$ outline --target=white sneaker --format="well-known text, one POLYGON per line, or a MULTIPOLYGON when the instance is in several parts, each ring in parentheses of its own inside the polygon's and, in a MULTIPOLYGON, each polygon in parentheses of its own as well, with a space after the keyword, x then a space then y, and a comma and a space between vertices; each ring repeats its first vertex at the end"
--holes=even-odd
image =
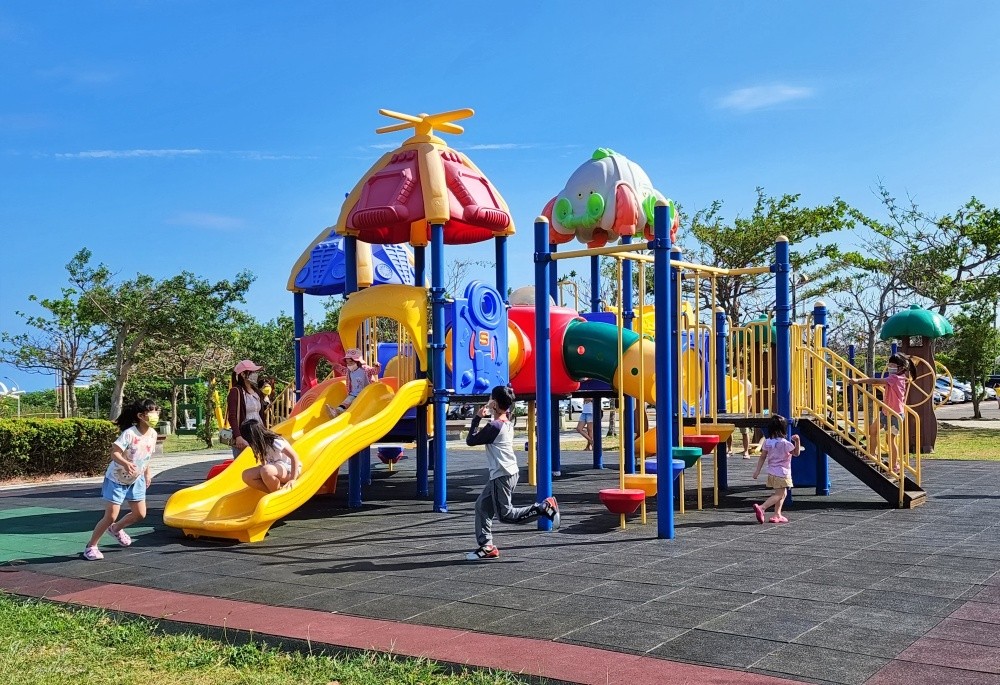
POLYGON ((90 546, 85 549, 83 556, 86 560, 100 560, 104 558, 104 555, 100 551, 97 546, 90 546))

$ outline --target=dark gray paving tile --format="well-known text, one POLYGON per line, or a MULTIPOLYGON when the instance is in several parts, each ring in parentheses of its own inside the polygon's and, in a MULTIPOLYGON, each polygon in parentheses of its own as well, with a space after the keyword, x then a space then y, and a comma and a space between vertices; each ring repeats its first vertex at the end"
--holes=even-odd
POLYGON ((753 592, 759 589, 773 584, 775 580, 750 576, 741 576, 722 573, 709 573, 686 580, 684 584, 691 587, 695 587, 743 592, 753 592))
POLYGON ((369 601, 381 599, 390 595, 342 589, 328 589, 306 596, 288 599, 285 603, 287 606, 314 609, 319 611, 338 612, 347 610, 351 607, 369 601))
POLYGON ((796 644, 788 644, 754 664, 754 668, 771 672, 852 685, 860 685, 885 665, 889 660, 875 657, 812 646, 796 644))
POLYGON ((986 582, 992 574, 989 570, 967 570, 933 566, 918 566, 910 567, 898 573, 899 577, 924 579, 949 582, 974 584, 986 582))
POLYGON ((858 626, 834 618, 794 639, 796 643, 828 648, 846 652, 890 659, 895 657, 917 639, 915 635, 858 626))
POLYGON ((865 590, 845 600, 846 604, 931 616, 943 617, 948 615, 962 605, 963 601, 925 595, 894 592, 885 590, 865 590))
POLYGON ((429 610, 411 617, 410 622, 425 625, 431 625, 468 630, 483 630, 486 624, 519 613, 515 610, 499 607, 490 608, 479 604, 471 604, 463 602, 453 602, 429 610))
POLYGON ((908 613, 875 607, 859 606, 845 606, 843 611, 836 616, 838 621, 865 628, 882 629, 891 626, 893 631, 921 637, 941 621, 941 617, 908 613))
POLYGON ((957 599, 963 597, 973 588, 975 584, 917 578, 903 577, 893 577, 881 581, 873 586, 872 590, 883 590, 952 599, 957 599))
POLYGON ((670 659, 745 669, 782 647, 783 643, 762 639, 695 629, 687 632, 653 649, 650 654, 670 659))
POLYGON ((589 591, 596 586, 608 582, 602 579, 569 575, 558 573, 543 573, 516 583, 517 587, 560 592, 565 593, 571 593, 589 591))
POLYGON ((637 603, 633 600, 608 598, 595 596, 584 593, 580 593, 561 597, 546 604, 538 606, 538 611, 566 614, 578 614, 582 616, 589 616, 594 620, 615 616, 635 608, 637 603))
POLYGON ((699 629, 756 637, 782 642, 787 642, 818 625, 820 621, 785 612, 756 609, 754 605, 750 605, 701 624, 699 629))
POLYGON ((836 603, 845 601, 860 592, 856 589, 847 587, 800 582, 794 579, 777 582, 757 590, 756 593, 772 596, 788 597, 836 603))
POLYGON ((774 596, 763 596, 756 602, 749 606, 755 610, 768 612, 777 611, 790 613, 819 622, 826 620, 843 612, 848 606, 838 603, 826 602, 803 599, 774 596))
POLYGON ((748 592, 736 592, 706 588, 692 587, 681 587, 683 588, 671 594, 661 602, 673 604, 684 604, 694 606, 700 606, 731 610, 751 603, 760 598, 748 592))
POLYGON ((452 601, 464 600, 470 597, 494 590, 495 586, 453 579, 446 579, 424 584, 407 591, 414 596, 445 599, 452 601))
POLYGON ((622 613, 619 617, 625 620, 684 628, 693 628, 724 614, 727 610, 710 607, 703 607, 669 603, 664 601, 653 601, 622 613))
POLYGON ((575 643, 605 649, 638 653, 646 652, 684 633, 686 629, 663 625, 657 625, 627 620, 617 617, 602 620, 570 632, 559 638, 559 641, 575 643))
POLYGON ((401 621, 413 618, 420 614, 443 606, 449 602, 438 598, 431 598, 401 595, 388 595, 379 599, 350 606, 342 611, 346 613, 371 618, 401 621))
POLYGON ((501 607, 513 609, 527 609, 539 607, 567 597, 565 593, 542 590, 536 590, 519 586, 503 586, 466 598, 466 602, 493 607, 501 607))
POLYGON ((585 593, 592 596, 631 600, 636 603, 640 603, 664 597, 680 589, 680 587, 655 584, 632 582, 624 580, 612 580, 603 582, 587 589, 585 593))
MULTIPOLYGON (((230 583, 239 588, 239 591, 230 597, 237 600, 272 605, 286 605, 291 606, 290 602, 296 602, 310 595, 326 591, 321 588, 290 583, 272 583, 262 584, 258 583, 242 584, 234 584, 230 578, 230 583)), ((303 606, 299 602, 296 606, 303 606)))
POLYGON ((550 640, 556 639, 592 623, 596 619, 586 616, 550 613, 537 611, 519 611, 512 615, 483 625, 479 629, 486 632, 550 640))

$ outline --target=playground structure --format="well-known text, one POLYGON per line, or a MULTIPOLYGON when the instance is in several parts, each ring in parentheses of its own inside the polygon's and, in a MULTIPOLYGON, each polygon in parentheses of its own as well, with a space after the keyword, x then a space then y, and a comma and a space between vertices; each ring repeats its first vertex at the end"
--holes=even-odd
MULTIPOLYGON (((519 396, 533 399, 535 412, 529 411, 529 473, 540 500, 552 494, 552 476, 561 473, 555 397, 581 392, 581 383, 605 383, 589 393, 616 392, 621 413, 620 476, 617 494, 645 512, 645 498, 657 494, 657 536, 673 538, 675 458, 686 467, 698 464, 698 502, 701 507, 701 457, 713 454, 714 504, 727 487, 725 440, 738 425, 760 426, 771 411, 793 418, 813 457, 795 460, 795 483, 828 494, 827 454, 900 507, 920 502, 920 452, 905 451, 902 437, 921 419, 908 407, 901 436, 879 430, 871 418, 887 408, 871 391, 846 384, 859 373, 825 347, 825 307, 817 306, 808 326, 791 322, 789 244, 779 237, 772 265, 729 270, 685 261, 671 241, 679 222, 673 203, 660 196, 631 162, 605 149, 593 155, 601 174, 582 210, 558 196, 547 207, 562 228, 540 215, 534 225, 534 305, 511 305, 507 300, 507 239, 515 230, 507 204, 481 171, 433 133, 462 133, 455 121, 472 115, 471 110, 412 116, 381 110, 404 123, 377 129, 379 134, 413 128, 414 135, 375 163, 347 196, 336 225, 322 231, 292 268, 288 286, 294 299, 298 401, 290 418, 273 428, 293 443, 303 460, 304 473, 293 489, 266 494, 244 488, 239 474, 254 463, 248 449, 220 476, 172 495, 164 510, 164 522, 189 534, 260 541, 274 522, 302 505, 348 463, 348 506, 360 507, 374 442, 403 437, 416 443, 416 494, 429 497, 429 464, 434 463, 433 509, 447 512, 447 452, 442 433, 447 403, 454 398, 484 398, 492 386, 509 382, 519 396), (775 316, 740 327, 731 325, 715 306, 716 278, 740 274, 775 274, 775 316), (495 284, 471 283, 461 297, 447 298, 444 286, 444 245, 494 240, 496 261, 495 284), (344 414, 330 421, 322 406, 338 404, 347 393, 343 379, 320 381, 315 372, 321 358, 337 365, 345 344, 363 349, 369 361, 382 361, 383 377, 364 390, 344 414), (550 305, 550 297, 558 291, 555 262, 575 258, 590 258, 593 298, 590 322, 575 309, 550 305), (336 276, 346 297, 337 333, 304 337, 304 295, 334 293, 336 276), (639 267, 639 317, 631 288, 622 286, 612 324, 597 300, 600 256, 615 258, 618 284, 632 284, 632 265, 639 267), (656 427, 635 438, 635 400, 655 407, 656 427), (880 450, 888 440, 898 440, 904 463, 894 471, 880 450), (378 319, 396 323, 395 342, 378 344, 378 319), (594 247, 558 253, 557 246, 575 236, 594 247), (656 307, 646 302, 645 269, 652 264, 656 307), (646 469, 646 457, 667 457, 669 467, 646 469), (845 397, 830 397, 828 381, 845 397), (603 227, 609 206, 616 221, 603 227), (430 288, 426 284, 430 248, 430 288), (649 239, 632 243, 636 233, 649 239)), ((594 466, 600 468, 600 440, 595 441, 594 466)), ((548 531, 551 522, 540 517, 538 527, 548 531)))

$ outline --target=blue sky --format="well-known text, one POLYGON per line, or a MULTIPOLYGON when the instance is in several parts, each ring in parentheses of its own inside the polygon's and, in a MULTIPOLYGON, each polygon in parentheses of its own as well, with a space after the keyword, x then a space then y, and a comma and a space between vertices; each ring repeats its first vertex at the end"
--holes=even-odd
MULTIPOLYGON (((415 114, 471 106, 477 113, 450 142, 470 155, 506 198, 521 232, 512 240, 512 285, 530 282, 531 221, 595 147, 612 147, 642 165, 660 190, 690 211, 723 199, 728 216, 750 211, 756 185, 773 194, 801 193, 804 203, 823 203, 838 195, 866 211, 878 210, 872 189, 880 179, 899 197, 910 193, 927 212, 949 213, 974 194, 992 207, 1000 204, 1000 45, 1000 4, 974 2, 518 2, 461 4, 438 2, 45 2, 15 0, 0 7, 0 206, 0 330, 21 331, 15 309, 37 314, 27 295, 54 296, 66 281, 64 265, 81 246, 127 278, 140 271, 164 278, 186 269, 210 279, 227 278, 246 267, 257 273, 246 308, 261 319, 291 310, 291 295, 283 289, 292 263, 322 228, 335 222, 342 199, 375 159, 406 134, 375 135, 379 106, 415 114)), ((0 366, 0 381, 29 389, 52 387, 52 379, 0 366)), ((449 249, 448 258, 489 257, 491 247, 449 249)), ((319 300, 307 301, 307 314, 322 316, 319 300)))

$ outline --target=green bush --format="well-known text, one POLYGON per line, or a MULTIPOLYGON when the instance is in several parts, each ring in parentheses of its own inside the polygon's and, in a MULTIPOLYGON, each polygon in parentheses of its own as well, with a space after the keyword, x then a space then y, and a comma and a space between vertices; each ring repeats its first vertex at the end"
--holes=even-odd
POLYGON ((0 419, 0 480, 18 477, 43 476, 58 473, 78 473, 90 475, 97 475, 104 471, 110 459, 110 446, 120 433, 117 426, 108 420, 92 419, 0 419))

